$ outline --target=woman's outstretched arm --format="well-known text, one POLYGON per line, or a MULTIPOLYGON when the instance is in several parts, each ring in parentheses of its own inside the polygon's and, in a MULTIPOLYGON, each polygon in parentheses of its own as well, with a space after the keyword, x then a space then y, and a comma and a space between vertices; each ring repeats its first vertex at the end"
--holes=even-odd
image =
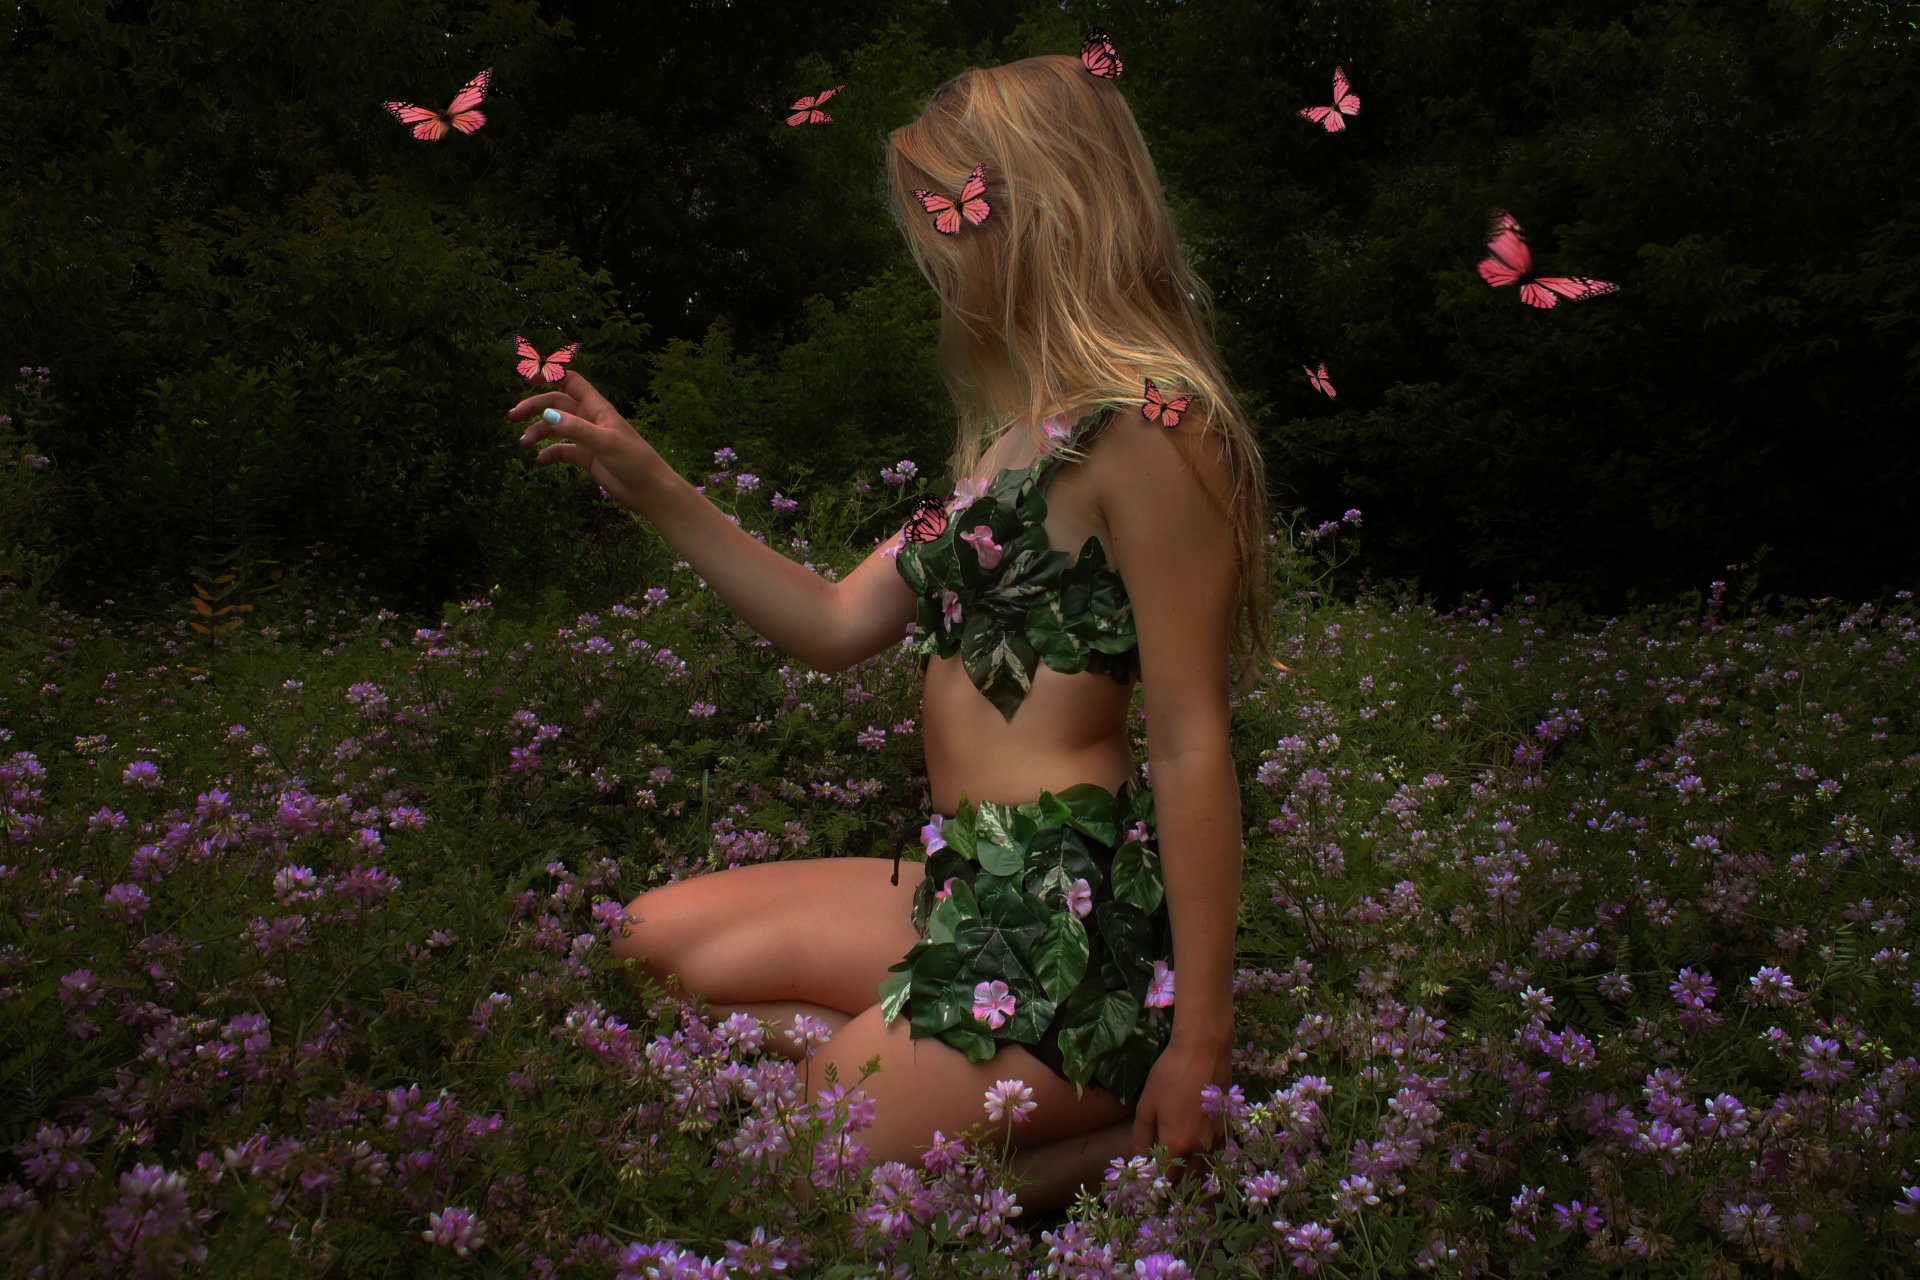
POLYGON ((1228 1088, 1233 1030, 1232 992, 1242 853, 1238 784, 1230 748, 1228 650, 1237 594, 1234 530, 1226 510, 1232 485, 1226 453, 1194 411, 1172 431, 1129 414, 1110 429, 1115 438, 1102 457, 1100 500, 1135 616, 1139 641, 1151 784, 1176 973, 1171 1040, 1151 1071, 1136 1112, 1132 1146, 1140 1153, 1158 1140, 1177 1158, 1214 1145, 1222 1137, 1220 1123, 1201 1112, 1200 1091, 1207 1084, 1228 1088))
POLYGON ((915 613, 913 593, 878 549, 843 580, 833 583, 752 537, 674 470, 579 373, 570 371, 557 389, 527 397, 507 412, 508 420, 530 424, 519 440, 523 447, 549 440, 538 456, 538 464, 569 463, 586 471, 618 502, 647 519, 735 614, 774 645, 818 670, 837 671, 873 655, 902 638, 915 613), (542 417, 549 409, 559 416, 556 422, 542 417))

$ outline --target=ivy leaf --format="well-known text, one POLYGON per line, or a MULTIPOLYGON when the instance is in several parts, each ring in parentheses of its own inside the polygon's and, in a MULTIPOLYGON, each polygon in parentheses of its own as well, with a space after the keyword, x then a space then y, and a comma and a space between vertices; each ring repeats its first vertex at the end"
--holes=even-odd
POLYGON ((1091 952, 1090 944, 1083 922, 1069 912, 1060 912, 1050 919, 1047 930, 1033 956, 1034 972, 1046 994, 1056 1002, 1065 1001, 1086 975, 1091 952))
POLYGON ((1115 854, 1111 870, 1113 890, 1116 899, 1129 904, 1150 915, 1159 907, 1164 897, 1163 879, 1158 855, 1138 842, 1130 841, 1115 854))
POLYGON ((941 1039, 963 1052, 970 1062, 983 1062, 993 1057, 998 1047, 990 1034, 979 1029, 979 1023, 970 1025, 954 1025, 940 1033, 941 1039))
POLYGON ((892 1024, 907 1001, 911 988, 912 974, 903 960, 888 970, 889 975, 879 984, 880 1008, 884 1024, 892 1024))
POLYGON ((1111 846, 1115 843, 1117 831, 1113 796, 1102 787, 1089 783, 1079 783, 1058 793, 1058 799, 1067 807, 1067 815, 1063 820, 1092 839, 1105 846, 1111 846))

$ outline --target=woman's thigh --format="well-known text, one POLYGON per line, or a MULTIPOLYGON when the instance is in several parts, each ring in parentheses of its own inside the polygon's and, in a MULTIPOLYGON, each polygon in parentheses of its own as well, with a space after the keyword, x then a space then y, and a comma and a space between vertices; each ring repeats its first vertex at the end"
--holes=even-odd
POLYGON ((987 1122, 985 1092, 1001 1080, 1018 1079, 1033 1091, 1034 1107, 1027 1121, 1013 1128, 1014 1146, 1044 1144, 1109 1126, 1133 1113, 1105 1090, 1090 1086, 1082 1094, 1021 1047, 1003 1043, 992 1058, 978 1064, 936 1037, 912 1039, 905 1015, 887 1025, 876 1004, 855 1016, 820 1049, 812 1065, 812 1087, 819 1089, 830 1063, 838 1080, 851 1088, 867 1062, 878 1059, 878 1069, 862 1086, 875 1101, 874 1125, 857 1134, 875 1161, 900 1160, 915 1164, 937 1129, 950 1138, 987 1122))
POLYGON ((921 868, 903 865, 899 886, 891 884, 892 859, 840 857, 756 864, 695 877, 650 889, 628 904, 629 929, 614 946, 614 955, 636 958, 650 974, 714 1003, 730 1004, 798 1000, 853 1014, 874 1005, 880 980, 918 939, 911 922, 911 904, 921 868))

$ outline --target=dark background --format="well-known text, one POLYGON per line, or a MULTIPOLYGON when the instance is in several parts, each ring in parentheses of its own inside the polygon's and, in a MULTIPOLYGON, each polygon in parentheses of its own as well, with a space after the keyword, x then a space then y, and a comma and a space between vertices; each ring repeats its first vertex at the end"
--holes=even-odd
POLYGON ((1107 26, 1127 65, 1121 85, 1147 136, 1196 264, 1217 292, 1222 346, 1261 431, 1277 505, 1314 522, 1359 506, 1367 519, 1355 574, 1409 580, 1435 597, 1541 588, 1594 610, 1675 597, 1756 558, 1764 592, 1865 595, 1916 579, 1920 241, 1915 4, 1553 0, 1053 4, 844 0, 810 6, 709 3, 92 3, 28 0, 0 40, 0 361, 51 369, 48 385, 0 390, 15 433, 48 460, 30 528, 61 560, 53 586, 69 604, 185 577, 215 559, 295 559, 317 543, 397 606, 422 610, 487 583, 534 581, 583 537, 610 537, 571 469, 534 472, 500 415, 519 394, 510 338, 585 344, 578 363, 678 465, 697 472, 720 444, 804 504, 904 456, 937 471, 952 423, 932 360, 933 308, 881 203, 881 145, 952 72, 1038 53, 1075 53, 1087 27, 1107 26), (1545 270, 1618 281, 1621 293, 1540 312, 1476 276, 1490 208, 1513 210, 1545 270), (389 97, 442 106, 482 66, 496 69, 480 132, 423 145, 379 107, 389 97), (1331 137, 1293 112, 1325 102, 1338 63, 1365 104, 1347 132, 1331 137), (784 127, 787 103, 844 80, 830 126, 784 127), (1341 396, 1318 397, 1300 367, 1325 360, 1341 396))

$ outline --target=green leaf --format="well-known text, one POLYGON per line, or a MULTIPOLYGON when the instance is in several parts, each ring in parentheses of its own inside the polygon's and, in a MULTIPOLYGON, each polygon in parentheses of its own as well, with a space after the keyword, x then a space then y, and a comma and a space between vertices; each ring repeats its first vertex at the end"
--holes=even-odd
POLYGON ((1051 918, 1046 932, 1033 955, 1033 969, 1044 991, 1056 1002, 1066 1000, 1086 975, 1091 952, 1090 943, 1084 926, 1080 920, 1069 912, 1060 912, 1051 918))
POLYGON ((1149 915, 1158 909, 1164 897, 1164 888, 1158 855, 1143 845, 1130 841, 1117 852, 1112 863, 1111 874, 1114 896, 1120 901, 1133 905, 1149 915))
POLYGON ((986 871, 996 876, 1011 877, 1018 874, 1023 864, 1022 855, 1018 850, 996 842, 982 840, 976 850, 980 866, 986 871))
POLYGON ((1132 1033, 1142 1008, 1125 992, 1103 992, 1083 1004, 1078 994, 1068 1002, 1067 1025, 1061 1030, 1060 1043, 1064 1057, 1087 1064, 1120 1047, 1132 1033))
POLYGON ((997 1050, 997 1044, 987 1032, 978 1029, 978 1023, 971 1025, 954 1025, 942 1031, 940 1036, 945 1042, 962 1051, 970 1062, 981 1062, 992 1058, 997 1050))
POLYGON ((1079 783, 1058 793, 1058 798, 1065 806, 1068 812, 1063 820, 1103 846, 1111 846, 1116 842, 1117 828, 1113 795, 1097 784, 1079 783))
POLYGON ((880 1007, 884 1024, 892 1024, 907 1001, 911 988, 912 976, 904 961, 888 969, 889 976, 879 984, 880 1007))

